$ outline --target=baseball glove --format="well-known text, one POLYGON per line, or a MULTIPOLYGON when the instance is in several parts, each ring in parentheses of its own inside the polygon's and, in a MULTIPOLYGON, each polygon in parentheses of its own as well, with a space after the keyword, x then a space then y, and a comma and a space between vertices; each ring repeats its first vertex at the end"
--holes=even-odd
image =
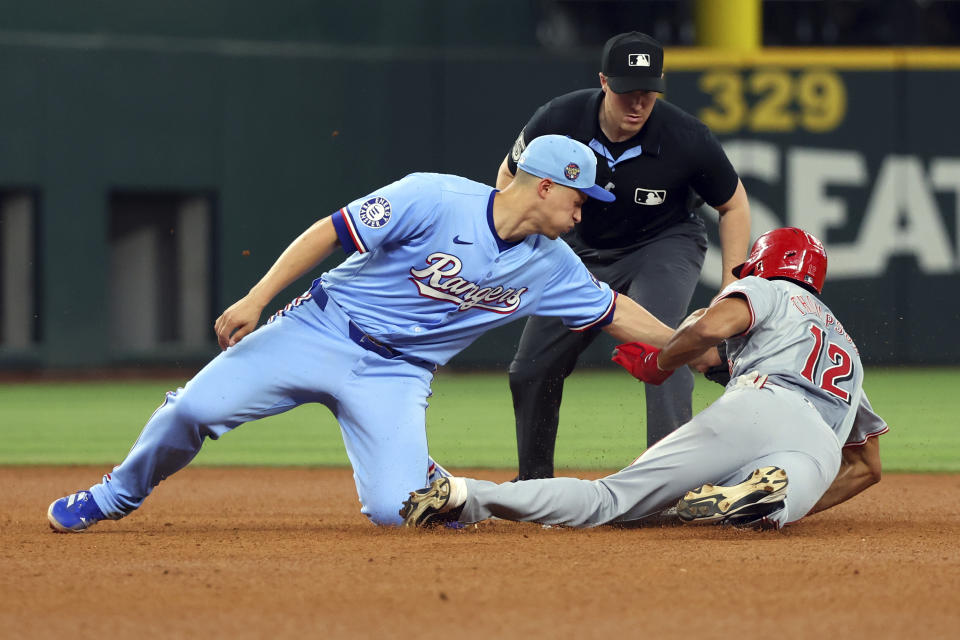
POLYGON ((710 368, 703 372, 706 378, 723 386, 727 385, 731 379, 727 361, 726 342, 720 342, 716 348, 721 359, 721 363, 710 368))

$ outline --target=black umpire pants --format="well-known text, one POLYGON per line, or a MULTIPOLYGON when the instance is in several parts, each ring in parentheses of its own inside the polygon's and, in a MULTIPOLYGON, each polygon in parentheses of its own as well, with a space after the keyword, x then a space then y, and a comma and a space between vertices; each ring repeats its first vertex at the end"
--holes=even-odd
MULTIPOLYGON (((520 479, 554 477, 554 454, 564 380, 574 369, 579 356, 599 335, 600 328, 578 333, 568 330, 559 319, 547 317, 530 317, 526 324, 509 371, 509 377, 515 413, 520 479)), ((589 254, 580 256, 592 274, 620 293, 630 297, 666 324, 675 328, 686 315, 702 268, 707 245, 703 223, 698 217, 664 230, 632 253, 612 261, 605 261, 589 254)), ((649 447, 692 418, 693 373, 686 367, 681 367, 661 386, 645 385, 647 412, 647 442, 649 447)))

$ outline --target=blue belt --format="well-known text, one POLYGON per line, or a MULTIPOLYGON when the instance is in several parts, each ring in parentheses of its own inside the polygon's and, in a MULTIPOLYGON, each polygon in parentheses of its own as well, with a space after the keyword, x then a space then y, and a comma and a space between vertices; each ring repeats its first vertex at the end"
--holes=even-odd
MULTIPOLYGON (((359 326, 344 314, 348 322, 348 337, 359 346, 380 356, 387 359, 398 359, 432 371, 436 371, 437 364, 421 359, 407 356, 378 341, 364 332, 359 326)), ((319 283, 311 291, 311 297, 321 310, 325 310, 330 297, 319 283)))

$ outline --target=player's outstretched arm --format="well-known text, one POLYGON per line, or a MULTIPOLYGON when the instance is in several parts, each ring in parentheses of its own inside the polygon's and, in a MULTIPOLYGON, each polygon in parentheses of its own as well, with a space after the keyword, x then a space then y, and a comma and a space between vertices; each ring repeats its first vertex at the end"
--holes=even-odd
MULTIPOLYGON (((694 312, 683 321, 678 329, 669 336, 664 347, 652 341, 637 340, 618 345, 614 353, 613 361, 621 365, 635 377, 642 381, 654 384, 661 384, 679 367, 688 364, 702 371, 719 364, 719 357, 716 350, 712 348, 726 338, 744 332, 749 328, 752 318, 748 305, 742 297, 731 296, 721 300, 706 310, 701 309, 694 312)), ((613 334, 620 337, 624 334, 613 334)))
POLYGON ((685 321, 660 352, 657 363, 661 369, 672 370, 701 358, 707 350, 729 337, 743 333, 750 327, 752 317, 746 300, 739 296, 729 296, 715 303, 699 316, 692 315, 685 321))
POLYGON ((828 509, 851 498, 870 486, 880 481, 882 468, 879 451, 879 437, 874 436, 867 439, 867 442, 860 446, 851 446, 843 448, 841 465, 836 477, 831 485, 809 513, 811 514, 828 509))
POLYGON ((331 218, 327 217, 315 223, 289 245, 259 282, 242 298, 226 309, 215 322, 215 330, 220 348, 224 349, 235 344, 256 328, 264 307, 282 290, 330 255, 338 244, 338 240, 331 218))
POLYGON ((643 307, 625 295, 619 295, 617 301, 612 322, 603 328, 606 332, 622 342, 641 342, 658 347, 664 345, 673 334, 674 330, 660 321, 643 307))

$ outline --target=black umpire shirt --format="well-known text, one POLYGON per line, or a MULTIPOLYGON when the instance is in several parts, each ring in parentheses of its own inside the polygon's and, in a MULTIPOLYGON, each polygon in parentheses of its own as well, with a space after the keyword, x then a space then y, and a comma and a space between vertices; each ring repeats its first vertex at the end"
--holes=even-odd
POLYGON ((715 207, 729 201, 737 188, 738 176, 716 138, 705 124, 671 104, 658 98, 647 121, 637 134, 625 141, 615 143, 608 140, 599 126, 599 112, 604 94, 601 89, 584 89, 557 97, 538 109, 519 135, 507 160, 511 173, 516 174, 518 159, 528 143, 536 137, 547 134, 567 135, 591 147, 598 159, 596 183, 615 193, 617 199, 610 204, 591 198, 582 206, 582 221, 564 239, 580 253, 585 249, 596 249, 611 257, 627 252, 667 227, 691 219, 702 200, 715 207))

